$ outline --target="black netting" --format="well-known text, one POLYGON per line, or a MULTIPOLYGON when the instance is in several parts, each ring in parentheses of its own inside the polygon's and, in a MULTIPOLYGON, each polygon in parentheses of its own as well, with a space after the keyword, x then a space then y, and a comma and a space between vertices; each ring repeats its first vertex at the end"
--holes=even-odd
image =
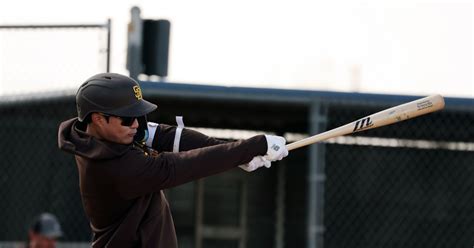
POLYGON ((36 216, 42 212, 51 212, 57 216, 63 228, 65 240, 90 240, 89 224, 83 212, 79 194, 78 177, 73 157, 59 151, 57 147, 57 130, 60 118, 68 118, 74 115, 74 104, 70 101, 58 100, 56 101, 49 101, 39 104, 25 102, 21 104, 7 104, 0 109, 2 119, 1 124, 4 140, 1 144, 2 153, 1 166, 0 194, 3 199, 0 204, 0 219, 5 223, 10 224, 0 226, 0 240, 26 240, 28 227, 36 216))
MULTIPOLYGON (((325 171, 326 177, 324 203, 324 247, 471 247, 474 243, 474 216, 470 213, 474 206, 474 197, 471 193, 474 188, 474 155, 472 143, 474 139, 474 112, 457 110, 449 107, 445 110, 390 126, 369 130, 336 142, 325 144, 325 171), (365 138, 358 140, 357 136, 365 138)), ((329 106, 328 117, 328 124, 331 128, 348 122, 347 117, 356 119, 389 106, 361 108, 365 105, 353 106, 329 106)))
MULTIPOLYGON (((317 158, 319 171, 324 174, 319 202, 323 204, 322 229, 320 244, 330 248, 345 247, 470 247, 474 244, 474 195, 474 106, 468 100, 464 107, 448 106, 445 110, 393 125, 363 132, 320 145, 324 152, 317 158)), ((60 122, 75 116, 74 96, 37 100, 5 101, 0 104, 1 159, 0 170, 0 220, 7 225, 0 225, 0 242, 26 240, 26 231, 34 216, 44 211, 54 213, 60 221, 64 231, 63 242, 88 242, 92 235, 80 200, 77 170, 73 156, 60 151, 57 146, 57 129, 60 122)), ((306 147, 291 152, 285 160, 284 183, 280 184, 278 163, 270 169, 249 173, 236 169, 230 172, 204 179, 203 225, 211 226, 239 227, 241 219, 242 196, 246 196, 246 247, 306 247, 308 233, 308 192, 310 149, 306 147), (278 186, 284 189, 284 202, 278 202, 278 186)), ((169 96, 163 99, 151 94, 150 100, 159 103, 160 109, 148 117, 150 121, 173 124, 174 114, 184 114, 186 124, 203 127, 267 130, 269 126, 278 133, 299 132, 310 125, 309 107, 302 104, 290 105, 279 114, 267 110, 272 103, 244 101, 233 100, 219 99, 206 100, 169 96), (203 102, 196 108, 196 102, 203 102)), ((195 247, 197 187, 194 182, 167 191, 181 247, 195 247)), ((331 129, 392 106, 392 102, 367 102, 363 99, 338 103, 333 101, 321 104, 323 118, 319 124, 325 129, 331 129)), ((202 247, 240 247, 238 239, 223 239, 202 237, 202 247)), ((285 108, 279 101, 275 106, 285 108)))
POLYGON ((468 246, 473 242, 474 218, 469 212, 474 206, 474 197, 469 193, 474 187, 473 153, 433 150, 381 148, 363 146, 359 147, 338 145, 328 145, 327 150, 327 172, 328 178, 326 186, 325 225, 327 229, 325 240, 328 247, 415 247, 461 247, 468 246))

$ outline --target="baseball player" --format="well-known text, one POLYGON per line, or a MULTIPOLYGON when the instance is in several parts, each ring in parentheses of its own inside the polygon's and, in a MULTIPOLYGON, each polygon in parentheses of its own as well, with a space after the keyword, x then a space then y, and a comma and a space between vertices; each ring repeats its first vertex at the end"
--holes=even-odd
POLYGON ((55 248, 57 239, 62 236, 62 232, 61 227, 58 220, 54 214, 48 213, 42 213, 34 219, 34 221, 30 227, 28 231, 28 242, 26 246, 28 248, 55 248))
POLYGON ((283 137, 267 135, 258 135, 248 139, 231 142, 215 139, 192 130, 183 128, 182 122, 175 126, 147 122, 146 115, 155 110, 157 106, 143 99, 139 84, 131 78, 118 74, 104 73, 93 76, 80 86, 76 95, 78 117, 62 122, 59 128, 58 144, 61 150, 74 154, 79 174, 81 199, 93 233, 92 247, 161 247, 170 248, 177 247, 177 240, 169 205, 162 190, 215 174, 223 172, 238 166, 247 171, 253 171, 263 166, 270 167, 271 162, 280 160, 288 154, 283 137))

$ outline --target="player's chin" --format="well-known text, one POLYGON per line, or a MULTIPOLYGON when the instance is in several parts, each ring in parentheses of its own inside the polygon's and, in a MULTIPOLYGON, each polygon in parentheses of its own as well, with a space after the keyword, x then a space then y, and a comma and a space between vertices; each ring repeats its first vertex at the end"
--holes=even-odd
POLYGON ((132 143, 133 143, 134 139, 134 137, 126 136, 128 137, 124 137, 121 141, 120 143, 123 144, 128 145, 132 143))

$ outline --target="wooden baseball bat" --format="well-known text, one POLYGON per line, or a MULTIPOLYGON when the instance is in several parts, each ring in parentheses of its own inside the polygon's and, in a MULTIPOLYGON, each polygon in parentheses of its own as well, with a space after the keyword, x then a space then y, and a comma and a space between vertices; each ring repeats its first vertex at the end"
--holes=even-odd
POLYGON ((443 109, 445 105, 444 98, 440 95, 432 95, 427 97, 393 107, 376 113, 339 127, 301 140, 291 143, 286 146, 288 150, 292 150, 315 143, 332 138, 379 127, 391 124, 413 118, 439 110, 443 109))

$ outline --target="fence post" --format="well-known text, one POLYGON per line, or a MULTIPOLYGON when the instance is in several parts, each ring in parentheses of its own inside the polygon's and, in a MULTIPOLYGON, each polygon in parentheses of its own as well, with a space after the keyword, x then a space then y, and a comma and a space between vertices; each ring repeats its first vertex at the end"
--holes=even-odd
MULTIPOLYGON (((309 147, 308 190, 308 209, 307 236, 307 248, 323 248, 324 242, 324 223, 323 219, 324 215, 324 198, 325 174, 325 149, 324 144, 314 144, 309 147)), ((325 131, 327 120, 326 107, 318 101, 313 101, 310 106, 309 121, 310 133, 311 135, 325 131)))

